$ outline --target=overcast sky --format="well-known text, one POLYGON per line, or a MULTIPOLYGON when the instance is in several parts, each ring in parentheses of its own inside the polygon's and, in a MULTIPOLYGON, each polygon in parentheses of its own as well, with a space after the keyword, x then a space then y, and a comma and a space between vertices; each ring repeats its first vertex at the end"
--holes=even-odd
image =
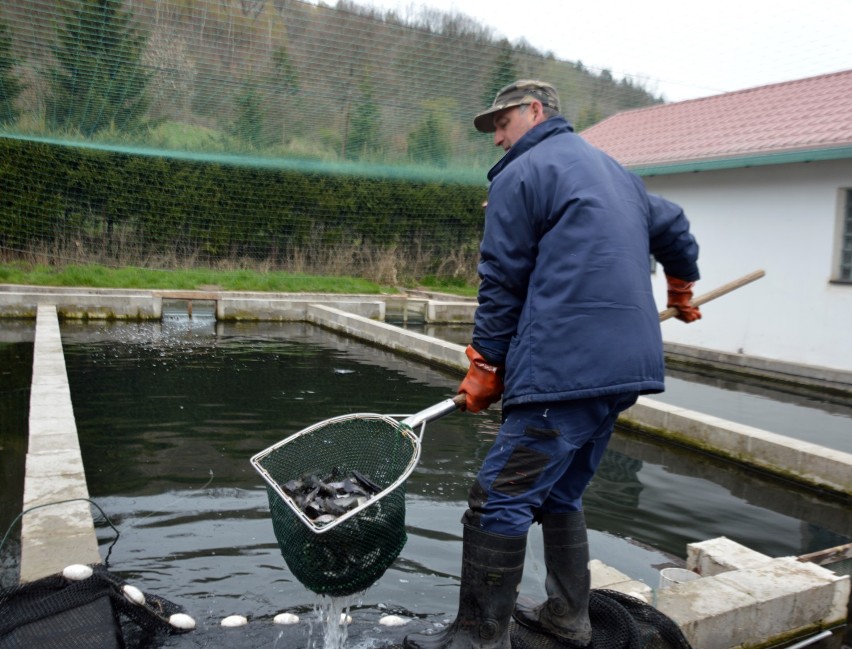
POLYGON ((609 69, 618 80, 628 74, 654 94, 661 94, 669 101, 678 101, 852 68, 852 0, 590 0, 362 0, 355 2, 381 9, 397 9, 400 16, 415 15, 422 6, 464 14, 493 29, 494 35, 516 41, 522 38, 538 50, 568 61, 581 61, 591 69, 609 69))

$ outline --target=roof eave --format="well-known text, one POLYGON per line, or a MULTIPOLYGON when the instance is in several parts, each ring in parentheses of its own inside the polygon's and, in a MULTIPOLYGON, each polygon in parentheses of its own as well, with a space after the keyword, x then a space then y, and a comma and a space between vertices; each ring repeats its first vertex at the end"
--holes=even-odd
POLYGON ((848 146, 799 150, 737 156, 723 158, 688 160, 668 163, 625 165, 633 172, 640 176, 672 175, 676 174, 773 165, 844 159, 852 159, 852 145, 848 146))

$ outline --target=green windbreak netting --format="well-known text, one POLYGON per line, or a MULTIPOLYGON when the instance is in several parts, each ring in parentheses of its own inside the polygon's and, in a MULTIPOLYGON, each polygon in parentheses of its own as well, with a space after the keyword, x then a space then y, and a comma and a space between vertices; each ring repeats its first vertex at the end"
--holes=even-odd
POLYGON ((2 259, 163 267, 244 263, 270 268, 316 272, 342 260, 347 274, 406 276, 471 274, 481 229, 486 170, 500 157, 489 136, 474 131, 471 117, 491 102, 498 88, 519 77, 545 78, 559 87, 564 112, 578 130, 620 110, 660 101, 640 86, 536 50, 533 43, 511 43, 466 16, 425 10, 402 17, 344 1, 333 6, 288 0, 3 0, 0 10, 0 252, 2 259))

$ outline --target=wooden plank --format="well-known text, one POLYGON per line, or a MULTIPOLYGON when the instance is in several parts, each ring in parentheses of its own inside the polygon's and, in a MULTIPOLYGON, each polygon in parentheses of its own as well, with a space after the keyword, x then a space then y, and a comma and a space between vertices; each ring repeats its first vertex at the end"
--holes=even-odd
POLYGON ((811 562, 820 565, 824 565, 852 559, 852 543, 846 544, 799 556, 798 560, 802 562, 811 562))

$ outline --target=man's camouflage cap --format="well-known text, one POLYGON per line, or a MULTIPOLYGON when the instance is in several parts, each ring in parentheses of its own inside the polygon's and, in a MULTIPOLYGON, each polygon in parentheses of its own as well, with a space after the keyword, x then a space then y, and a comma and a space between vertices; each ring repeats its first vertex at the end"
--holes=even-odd
POLYGON ((559 99, 556 89, 549 83, 537 80, 522 79, 506 86, 498 92, 491 107, 478 114, 474 118, 474 126, 479 132, 490 133, 495 131, 493 117, 496 112, 509 108, 530 103, 533 99, 541 102, 543 106, 552 108, 559 112, 559 99))

